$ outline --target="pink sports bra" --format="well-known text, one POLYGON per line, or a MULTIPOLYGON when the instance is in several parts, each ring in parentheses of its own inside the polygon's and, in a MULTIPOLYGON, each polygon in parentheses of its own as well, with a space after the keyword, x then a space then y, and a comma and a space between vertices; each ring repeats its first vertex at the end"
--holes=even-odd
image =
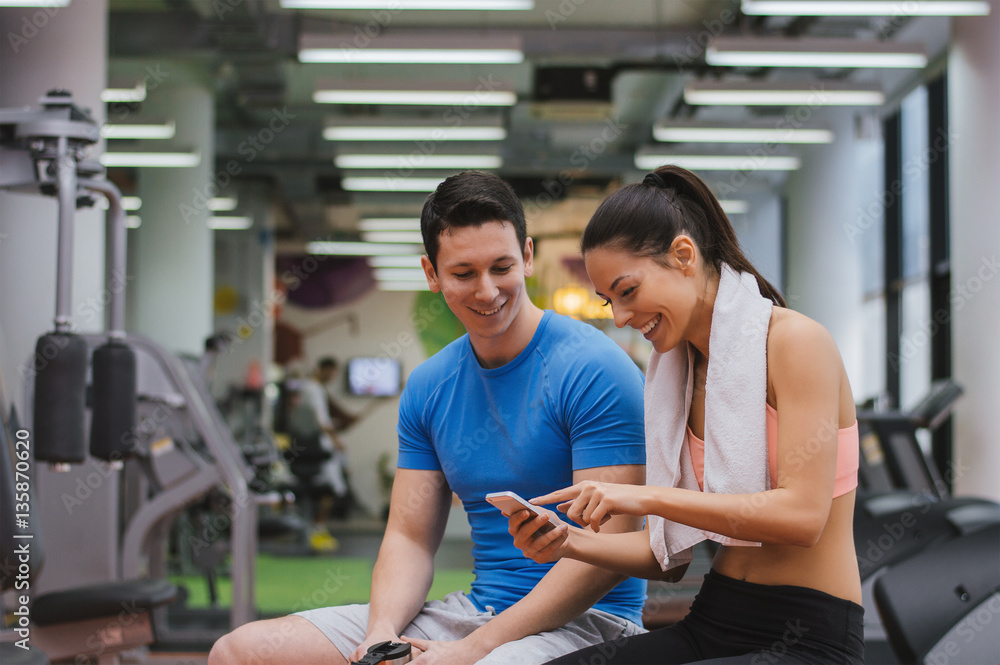
MULTIPOLYGON (((855 489, 858 485, 859 451, 859 437, 857 420, 850 427, 838 429, 838 449, 836 475, 833 497, 837 498, 855 489)), ((772 489, 776 488, 777 474, 777 411, 766 403, 769 474, 772 489)), ((692 463, 699 486, 703 490, 704 458, 704 441, 698 439, 688 426, 687 433, 692 463)))

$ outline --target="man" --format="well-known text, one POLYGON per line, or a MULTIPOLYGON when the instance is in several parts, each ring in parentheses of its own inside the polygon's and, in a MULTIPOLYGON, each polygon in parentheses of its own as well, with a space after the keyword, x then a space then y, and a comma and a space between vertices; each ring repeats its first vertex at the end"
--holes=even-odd
POLYGON ((331 396, 330 390, 338 370, 338 363, 333 357, 323 357, 318 361, 312 377, 302 382, 301 388, 304 398, 299 409, 292 414, 313 415, 310 423, 307 418, 292 419, 293 423, 305 420, 319 438, 320 447, 331 456, 323 463, 316 482, 330 490, 321 496, 314 516, 315 530, 310 536, 310 542, 315 550, 333 549, 336 543, 327 529, 326 523, 331 516, 342 518, 346 516, 352 503, 352 493, 348 482, 347 453, 346 447, 339 433, 356 422, 357 418, 340 407, 331 396))
POLYGON ((303 387, 306 402, 315 414, 322 433, 320 438, 323 449, 332 454, 325 464, 321 476, 329 483, 336 497, 346 497, 349 491, 346 478, 346 447, 338 433, 353 424, 357 419, 339 407, 333 400, 329 391, 338 369, 337 361, 331 357, 324 357, 319 360, 312 378, 305 381, 303 387))
MULTIPOLYGON (((327 608, 242 627, 218 642, 210 655, 210 665, 319 662, 335 665, 359 659, 373 643, 405 637, 414 645, 415 663, 530 665, 543 662, 584 645, 638 633, 645 583, 570 560, 535 565, 514 548, 506 517, 483 499, 491 491, 512 490, 527 498, 588 479, 640 484, 645 481, 641 374, 618 347, 595 328, 537 308, 528 298, 524 281, 533 271, 533 242, 527 237, 522 207, 510 187, 494 175, 468 171, 445 180, 425 203, 421 223, 426 253, 420 260, 431 290, 440 293, 469 333, 412 371, 401 399, 398 429, 400 448, 387 528, 373 573, 370 605, 327 608), (453 592, 442 601, 425 602, 433 575, 433 558, 444 531, 454 491, 461 498, 471 524, 476 577, 470 593, 453 592)), ((623 531, 641 528, 636 519, 616 516, 601 528, 623 531)))

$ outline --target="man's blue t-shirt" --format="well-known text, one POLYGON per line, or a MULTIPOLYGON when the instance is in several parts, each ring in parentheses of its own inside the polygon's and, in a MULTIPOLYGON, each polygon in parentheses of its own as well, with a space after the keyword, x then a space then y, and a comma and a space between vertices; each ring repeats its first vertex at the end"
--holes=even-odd
MULTIPOLYGON (((469 597, 481 611, 491 605, 498 613, 522 599, 554 564, 535 564, 513 545, 506 517, 483 499, 489 492, 511 490, 527 499, 572 485, 574 469, 645 463, 642 374, 624 352, 602 332, 588 325, 546 310, 530 343, 515 359, 500 368, 482 369, 466 334, 413 370, 401 397, 399 427, 399 468, 443 471, 450 488, 461 498, 471 526, 475 577, 469 597)), ((616 587, 593 607, 641 624, 641 613, 645 595, 645 581, 631 577, 616 587)))

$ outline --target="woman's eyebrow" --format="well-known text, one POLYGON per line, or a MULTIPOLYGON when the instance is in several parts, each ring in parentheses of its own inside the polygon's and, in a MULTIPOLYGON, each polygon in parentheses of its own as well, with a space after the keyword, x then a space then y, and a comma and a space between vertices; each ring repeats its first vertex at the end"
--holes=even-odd
POLYGON ((625 278, 629 276, 628 274, 617 277, 612 283, 610 289, 612 291, 614 291, 620 281, 625 278))

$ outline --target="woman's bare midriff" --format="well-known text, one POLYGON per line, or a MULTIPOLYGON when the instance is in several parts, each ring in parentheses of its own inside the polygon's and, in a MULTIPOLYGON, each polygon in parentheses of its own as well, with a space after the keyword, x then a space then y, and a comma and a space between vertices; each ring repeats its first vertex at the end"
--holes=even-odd
POLYGON ((764 585, 790 585, 811 588, 861 604, 861 588, 852 531, 855 491, 833 499, 829 518, 823 533, 816 545, 810 548, 790 545, 764 544, 759 547, 748 546, 726 546, 721 548, 713 560, 713 568, 722 574, 732 578, 764 585))

